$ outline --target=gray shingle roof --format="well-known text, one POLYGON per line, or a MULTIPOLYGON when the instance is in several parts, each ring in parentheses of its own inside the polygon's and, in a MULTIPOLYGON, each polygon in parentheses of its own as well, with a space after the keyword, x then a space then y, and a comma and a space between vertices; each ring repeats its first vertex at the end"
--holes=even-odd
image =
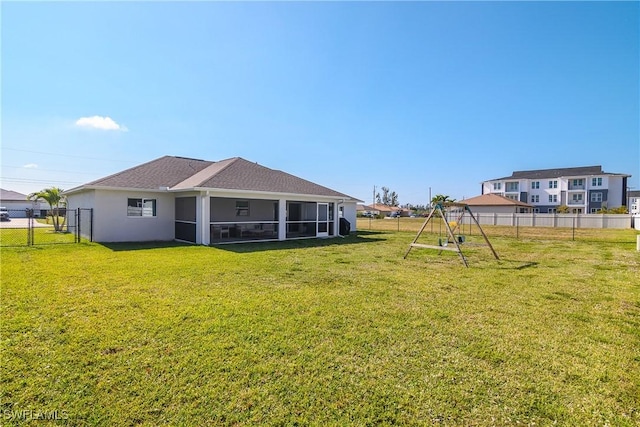
POLYGON ((172 190, 187 190, 197 188, 234 190, 326 196, 354 199, 347 195, 281 171, 271 169, 238 157, 215 162, 171 156, 165 156, 152 161, 86 184, 78 188, 87 187, 133 188, 156 190, 168 187, 172 190))
POLYGON ((567 177, 578 176, 603 175, 616 175, 631 176, 625 174, 604 172, 601 166, 589 166, 566 168, 561 168, 537 170, 515 171, 510 176, 489 180, 491 181, 513 179, 541 179, 567 177))
POLYGON ((198 187, 238 190, 315 195, 351 198, 344 194, 284 172, 268 168, 241 158, 234 158, 223 168, 201 183, 198 187))
POLYGON ((27 200, 27 195, 17 192, 11 190, 7 190, 3 189, 0 188, 0 200, 17 201, 23 201, 27 200))
POLYGON ((129 188, 152 189, 156 190, 160 188, 173 187, 193 175, 212 164, 214 162, 179 157, 165 156, 149 162, 148 162, 86 184, 86 186, 103 187, 129 188))

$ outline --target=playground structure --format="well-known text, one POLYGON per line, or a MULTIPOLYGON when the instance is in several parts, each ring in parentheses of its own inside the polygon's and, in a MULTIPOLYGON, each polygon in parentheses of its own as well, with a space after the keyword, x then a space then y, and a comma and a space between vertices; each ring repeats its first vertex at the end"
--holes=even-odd
POLYGON ((455 234, 464 218, 467 213, 477 226, 484 240, 496 259, 499 260, 499 256, 495 251, 488 238, 467 204, 456 202, 442 202, 435 205, 429 214, 412 242, 404 255, 405 260, 413 247, 432 249, 436 249, 440 253, 443 251, 453 251, 458 253, 465 267, 469 267, 467 260, 461 249, 466 240, 465 236, 460 234, 455 234), (418 239, 429 223, 436 215, 441 219, 441 226, 444 225, 446 232, 446 236, 440 235, 437 245, 432 245, 417 243, 418 239), (459 208, 458 216, 456 220, 450 223, 447 221, 445 208, 453 208, 459 208))

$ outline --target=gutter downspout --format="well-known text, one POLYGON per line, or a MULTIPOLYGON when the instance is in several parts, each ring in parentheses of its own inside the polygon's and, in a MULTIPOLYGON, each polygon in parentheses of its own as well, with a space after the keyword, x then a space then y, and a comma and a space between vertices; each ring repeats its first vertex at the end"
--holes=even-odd
MULTIPOLYGON (((336 215, 336 220, 335 218, 334 221, 334 227, 336 227, 337 231, 337 233, 336 233, 338 237, 345 238, 345 236, 341 235, 340 232, 340 219, 339 215, 336 215)), ((336 205, 336 214, 339 212, 339 206, 344 204, 344 199, 340 199, 336 205)))

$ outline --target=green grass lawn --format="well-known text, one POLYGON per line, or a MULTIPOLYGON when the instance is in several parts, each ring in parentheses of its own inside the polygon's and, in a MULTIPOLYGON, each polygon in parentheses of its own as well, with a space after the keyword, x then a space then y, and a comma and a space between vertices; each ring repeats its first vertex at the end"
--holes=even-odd
POLYGON ((38 245, 43 245, 67 243, 76 243, 76 238, 75 233, 66 231, 57 232, 51 227, 35 228, 32 230, 31 243, 28 235, 29 231, 25 228, 4 228, 0 229, 0 247, 9 247, 28 246, 29 244, 38 245))
POLYGON ((495 237, 490 238, 502 260, 496 262, 486 247, 467 246, 470 268, 465 268, 455 253, 416 249, 402 259, 414 232, 362 232, 348 238, 208 247, 177 245, 113 245, 85 244, 1 249, 2 300, 0 401, 4 425, 24 425, 24 418, 55 414, 63 425, 404 425, 491 426, 496 425, 635 426, 640 423, 640 253, 636 252, 636 231, 601 231, 585 240, 495 237))

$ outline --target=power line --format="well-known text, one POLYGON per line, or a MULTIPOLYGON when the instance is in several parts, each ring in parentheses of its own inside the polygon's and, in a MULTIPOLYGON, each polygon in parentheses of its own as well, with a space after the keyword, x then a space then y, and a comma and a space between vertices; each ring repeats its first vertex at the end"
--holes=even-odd
POLYGON ((93 172, 82 172, 63 170, 39 169, 41 168, 25 168, 23 165, 22 167, 16 166, 6 166, 2 165, 4 166, 0 166, 2 168, 9 168, 23 170, 35 171, 44 172, 58 172, 71 174, 90 175, 94 175, 97 173, 93 172))
POLYGON ((75 181, 55 180, 45 180, 31 179, 27 179, 7 177, 0 177, 0 181, 4 182, 27 183, 53 183, 76 184, 82 184, 82 182, 75 181))
POLYGON ((93 157, 72 155, 68 154, 54 153, 46 152, 31 150, 20 149, 11 147, 2 147, 2 150, 6 150, 24 152, 32 153, 49 155, 65 157, 71 158, 75 158, 95 160, 115 162, 126 163, 131 163, 131 161, 119 159, 120 160, 93 157))

